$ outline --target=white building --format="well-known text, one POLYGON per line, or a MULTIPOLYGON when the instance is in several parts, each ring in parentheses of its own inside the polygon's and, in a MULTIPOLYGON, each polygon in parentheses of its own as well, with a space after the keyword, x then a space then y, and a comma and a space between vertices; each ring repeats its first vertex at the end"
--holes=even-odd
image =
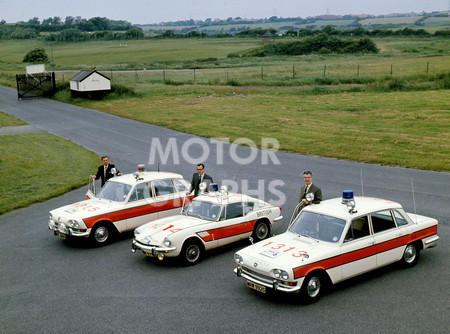
POLYGON ((94 70, 82 70, 77 74, 70 79, 70 88, 73 96, 78 96, 99 95, 107 93, 111 90, 111 86, 110 79, 102 74, 94 70))

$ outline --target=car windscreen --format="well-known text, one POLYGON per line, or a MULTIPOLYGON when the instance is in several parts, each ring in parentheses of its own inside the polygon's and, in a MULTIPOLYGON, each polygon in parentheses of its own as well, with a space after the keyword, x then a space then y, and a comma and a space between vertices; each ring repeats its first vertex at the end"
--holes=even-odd
POLYGON ((106 183, 101 189, 96 196, 97 198, 109 200, 119 202, 123 202, 127 197, 132 187, 130 185, 117 182, 106 182, 106 183))
POLYGON ((300 236, 305 236, 323 241, 336 243, 340 240, 346 223, 345 220, 330 216, 306 211, 302 211, 297 217, 288 230, 300 236))
POLYGON ((184 209, 184 213, 190 216, 198 217, 203 219, 212 220, 217 220, 220 213, 220 206, 216 204, 211 203, 198 200, 194 200, 184 209))

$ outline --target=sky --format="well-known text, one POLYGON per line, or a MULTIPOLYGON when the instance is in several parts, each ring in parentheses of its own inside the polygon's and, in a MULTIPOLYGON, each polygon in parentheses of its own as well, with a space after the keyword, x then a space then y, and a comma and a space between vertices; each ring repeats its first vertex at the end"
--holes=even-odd
POLYGON ((105 17, 112 20, 125 20, 133 24, 147 24, 183 20, 225 19, 238 17, 251 19, 268 18, 273 16, 282 17, 299 17, 304 18, 328 13, 337 15, 354 14, 369 14, 378 15, 394 13, 445 11, 449 9, 450 0, 120 0, 18 0, 0 0, 0 21, 5 20, 8 24, 27 20, 37 17, 40 21, 50 17, 60 17, 63 22, 66 16, 80 16, 86 19, 94 17, 105 17))

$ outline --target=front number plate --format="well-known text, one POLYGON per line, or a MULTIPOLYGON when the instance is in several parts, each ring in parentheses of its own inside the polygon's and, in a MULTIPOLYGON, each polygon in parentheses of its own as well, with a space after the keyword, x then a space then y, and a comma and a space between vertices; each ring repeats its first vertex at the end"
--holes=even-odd
POLYGON ((55 235, 64 239, 68 238, 67 237, 67 235, 56 231, 55 232, 54 231, 55 235))
POLYGON ((251 281, 247 281, 247 287, 248 287, 262 293, 266 293, 266 287, 252 282, 251 281))

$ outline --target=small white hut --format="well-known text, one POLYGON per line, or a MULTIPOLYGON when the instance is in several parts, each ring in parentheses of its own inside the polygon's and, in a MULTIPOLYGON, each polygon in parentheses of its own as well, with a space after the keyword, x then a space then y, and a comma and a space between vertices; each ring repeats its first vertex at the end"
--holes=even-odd
POLYGON ((70 79, 70 88, 73 96, 79 97, 93 95, 103 95, 111 90, 111 86, 110 79, 102 74, 94 70, 82 70, 77 74, 70 79))

